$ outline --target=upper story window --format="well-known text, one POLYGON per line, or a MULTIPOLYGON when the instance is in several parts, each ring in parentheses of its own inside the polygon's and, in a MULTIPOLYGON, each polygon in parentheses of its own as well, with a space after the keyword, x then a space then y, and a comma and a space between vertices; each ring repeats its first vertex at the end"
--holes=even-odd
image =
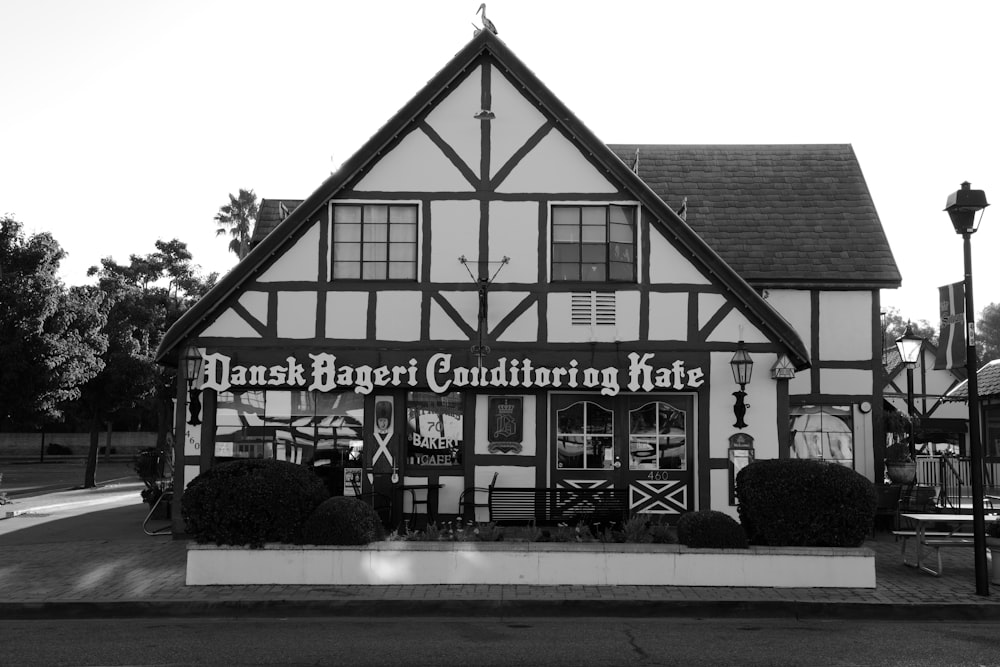
POLYGON ((616 205, 561 205, 552 207, 552 280, 559 281, 631 282, 636 280, 636 232, 635 207, 616 205))
POLYGON ((333 256, 332 275, 334 279, 387 280, 415 280, 417 276, 417 251, 418 225, 417 206, 405 204, 334 204, 333 209, 333 256))

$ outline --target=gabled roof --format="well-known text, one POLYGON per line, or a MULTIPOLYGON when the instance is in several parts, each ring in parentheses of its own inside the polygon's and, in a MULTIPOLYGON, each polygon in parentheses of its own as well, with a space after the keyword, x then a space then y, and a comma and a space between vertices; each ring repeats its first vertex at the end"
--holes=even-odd
MULTIPOLYGON (((1000 359, 991 361, 979 369, 977 373, 977 393, 979 397, 989 397, 1000 396, 1000 359)), ((946 399, 967 401, 969 398, 968 381, 965 380, 946 395, 946 399)))
POLYGON ((336 194, 354 183, 413 126, 414 122, 428 112, 440 98, 448 94, 450 85, 489 57, 503 69, 504 74, 521 85, 524 94, 534 100, 561 132, 577 144, 607 177, 635 196, 654 215, 654 222, 661 232, 724 285, 736 302, 744 304, 747 318, 786 348, 789 358, 797 369, 809 367, 809 353, 794 328, 779 314, 651 189, 605 145, 491 32, 483 29, 393 117, 349 159, 253 249, 200 300, 182 316, 166 334, 156 353, 157 362, 176 364, 176 348, 215 313, 242 286, 268 265, 269 259, 293 240, 297 231, 336 194))
POLYGON ((638 174, 663 200, 676 209, 687 198, 687 224, 700 234, 724 260, 754 287, 849 286, 853 288, 895 288, 901 284, 901 277, 858 162, 851 145, 676 145, 614 144, 609 147, 629 166, 634 166, 638 150, 638 174))

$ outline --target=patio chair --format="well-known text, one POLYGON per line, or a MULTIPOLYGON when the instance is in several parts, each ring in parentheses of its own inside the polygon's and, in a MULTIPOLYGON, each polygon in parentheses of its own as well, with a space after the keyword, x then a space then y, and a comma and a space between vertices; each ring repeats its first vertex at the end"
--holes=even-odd
POLYGON ((495 472, 491 482, 488 487, 467 487, 461 494, 459 500, 459 505, 462 516, 466 516, 471 507, 472 518, 476 520, 476 510, 483 507, 487 512, 486 522, 491 521, 489 507, 489 495, 491 491, 496 485, 498 478, 498 472, 495 472))

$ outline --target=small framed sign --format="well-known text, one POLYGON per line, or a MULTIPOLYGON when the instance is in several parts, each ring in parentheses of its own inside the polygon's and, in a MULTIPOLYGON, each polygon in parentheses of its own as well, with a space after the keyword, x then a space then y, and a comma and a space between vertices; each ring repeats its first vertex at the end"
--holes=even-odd
POLYGON ((488 400, 487 417, 488 451, 492 454, 521 454, 523 447, 523 397, 497 396, 490 396, 488 400))

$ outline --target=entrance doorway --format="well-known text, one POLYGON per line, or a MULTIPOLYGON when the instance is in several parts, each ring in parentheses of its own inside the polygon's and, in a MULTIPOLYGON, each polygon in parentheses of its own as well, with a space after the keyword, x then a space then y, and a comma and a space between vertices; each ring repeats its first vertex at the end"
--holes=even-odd
POLYGON ((552 440, 550 450, 551 483, 557 488, 607 489, 626 489, 629 512, 677 516, 692 509, 693 494, 694 436, 694 396, 685 394, 642 394, 618 396, 614 398, 579 394, 552 394, 550 413, 552 440))

